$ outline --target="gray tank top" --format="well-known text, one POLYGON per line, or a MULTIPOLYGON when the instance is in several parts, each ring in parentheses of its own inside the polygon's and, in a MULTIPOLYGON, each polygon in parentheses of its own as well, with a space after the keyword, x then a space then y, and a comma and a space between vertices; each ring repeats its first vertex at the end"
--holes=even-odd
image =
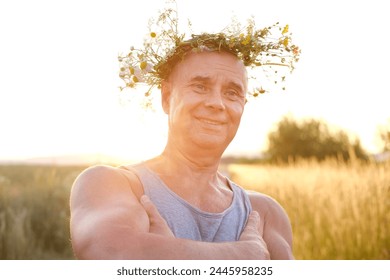
POLYGON ((211 213, 203 211, 193 206, 169 189, 156 173, 149 169, 146 165, 141 163, 136 165, 121 167, 133 172, 138 176, 143 186, 144 192, 156 206, 159 212, 167 222, 174 235, 179 238, 211 242, 218 242, 237 241, 246 224, 249 214, 252 210, 251 204, 248 196, 243 189, 228 179, 227 179, 229 186, 233 192, 233 197, 231 205, 221 213, 211 213))

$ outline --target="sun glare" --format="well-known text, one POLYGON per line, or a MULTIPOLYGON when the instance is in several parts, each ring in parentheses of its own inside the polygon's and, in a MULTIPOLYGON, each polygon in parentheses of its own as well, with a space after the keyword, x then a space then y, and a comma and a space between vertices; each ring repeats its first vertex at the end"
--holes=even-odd
POLYGON ((106 134, 103 138, 101 143, 104 153, 117 157, 122 160, 129 161, 142 161, 157 155, 161 153, 166 143, 167 133, 167 121, 164 113, 156 107, 155 111, 146 110, 139 106, 135 102, 130 104, 119 106, 111 112, 116 119, 110 127, 111 133, 106 134))
MULTIPOLYGON (((106 154, 130 160, 146 159, 160 153, 166 143, 167 121, 157 102, 156 113, 146 112, 134 101, 132 105, 120 106, 117 95, 122 82, 119 78, 118 54, 127 52, 131 46, 139 46, 145 34, 150 34, 147 28, 148 19, 164 6, 162 2, 157 0, 137 3, 137 11, 129 22, 129 8, 116 3, 94 5, 96 12, 90 13, 90 5, 71 1, 60 9, 54 4, 44 9, 25 1, 23 10, 11 0, 7 5, 7 12, 0 19, 1 24, 11 27, 4 32, 5 38, 0 55, 1 64, 0 103, 1 135, 0 160, 76 154, 106 154), (102 14, 110 20, 101 21, 102 14), (26 66, 34 71, 22 71, 26 66), (69 14, 75 15, 69 22, 69 14)), ((228 1, 222 5, 217 1, 178 1, 178 5, 183 26, 181 31, 186 32, 187 18, 191 20, 194 33, 217 32, 228 25, 233 17, 244 23, 251 13, 250 6, 256 14, 256 23, 260 26, 271 25, 280 20, 281 25, 289 24, 294 40, 302 49, 302 55, 293 74, 286 78, 286 90, 280 93, 262 95, 258 100, 248 103, 237 135, 227 152, 239 154, 251 151, 255 153, 263 148, 267 133, 283 116, 291 113, 294 117, 322 119, 359 137, 364 147, 371 152, 380 152, 381 146, 376 144, 377 127, 389 119, 386 90, 387 84, 387 72, 382 70, 384 65, 390 65, 389 56, 373 51, 362 57, 362 53, 372 49, 372 40, 362 40, 357 46, 349 44, 362 34, 369 33, 372 38, 381 38, 388 22, 387 10, 373 6, 369 25, 359 17, 371 6, 362 3, 356 4, 356 13, 347 13, 351 5, 335 1, 320 5, 305 5, 310 13, 304 12, 295 1, 286 1, 282 4, 270 1, 262 14, 262 6, 246 0, 238 5, 233 1, 228 1), (326 17, 329 13, 334 14, 330 22, 326 17), (205 18, 213 18, 211 24, 205 18)))

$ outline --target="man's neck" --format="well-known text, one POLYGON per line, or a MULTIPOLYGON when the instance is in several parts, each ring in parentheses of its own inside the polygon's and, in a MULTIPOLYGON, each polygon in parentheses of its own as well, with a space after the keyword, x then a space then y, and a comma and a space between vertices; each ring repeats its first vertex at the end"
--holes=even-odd
POLYGON ((163 157, 167 160, 178 164, 178 167, 182 166, 186 166, 195 172, 200 172, 202 173, 208 170, 212 173, 216 172, 218 168, 222 154, 215 149, 209 150, 205 150, 201 148, 195 147, 186 147, 184 148, 174 144, 168 142, 162 154, 163 157))
POLYGON ((220 212, 227 208, 230 204, 232 199, 231 191, 225 179, 218 172, 218 168, 220 161, 220 156, 213 155, 213 153, 209 153, 207 156, 203 156, 198 153, 195 157, 188 153, 183 153, 176 149, 171 149, 168 145, 163 153, 147 163, 152 170, 156 172, 169 188, 188 202, 193 205, 203 210, 210 212, 220 212))
POLYGON ((167 145, 162 154, 154 160, 154 165, 159 173, 164 176, 173 178, 177 176, 181 178, 180 183, 183 187, 187 184, 190 185, 196 183, 197 189, 202 188, 207 188, 207 186, 218 184, 218 173, 217 173, 220 161, 220 155, 213 153, 208 153, 200 151, 197 152, 193 151, 186 151, 184 152, 174 147, 167 145), (183 178, 187 178, 184 181, 183 178))

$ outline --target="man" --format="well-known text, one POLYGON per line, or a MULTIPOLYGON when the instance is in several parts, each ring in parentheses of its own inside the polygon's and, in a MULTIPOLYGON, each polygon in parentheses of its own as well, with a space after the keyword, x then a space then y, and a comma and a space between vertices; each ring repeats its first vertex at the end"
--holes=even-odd
POLYGON ((246 192, 218 172, 218 166, 223 153, 236 134, 246 101, 247 73, 243 61, 233 54, 224 50, 210 50, 205 48, 201 51, 186 51, 185 55, 173 65, 169 75, 161 81, 162 107, 168 116, 169 128, 168 140, 162 155, 137 165, 118 168, 102 166, 89 168, 79 176, 73 186, 71 196, 71 232, 73 249, 77 258, 84 259, 292 259, 292 237, 291 228, 287 215, 279 204, 269 197, 259 193, 246 192))

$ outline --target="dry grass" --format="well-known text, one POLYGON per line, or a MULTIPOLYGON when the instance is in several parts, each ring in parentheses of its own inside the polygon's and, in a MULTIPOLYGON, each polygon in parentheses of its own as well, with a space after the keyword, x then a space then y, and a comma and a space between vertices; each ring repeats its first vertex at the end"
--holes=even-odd
POLYGON ((277 199, 287 212, 292 223, 294 238, 294 254, 297 259, 390 259, 390 163, 380 165, 372 163, 364 164, 357 162, 347 164, 336 161, 329 160, 322 163, 314 161, 303 161, 286 165, 229 165, 229 170, 234 180, 246 188, 265 193, 277 199))
POLYGON ((10 165, 8 166, 0 166, 0 259, 73 259, 69 238, 69 195, 72 182, 83 167, 34 166, 20 166, 10 165))

